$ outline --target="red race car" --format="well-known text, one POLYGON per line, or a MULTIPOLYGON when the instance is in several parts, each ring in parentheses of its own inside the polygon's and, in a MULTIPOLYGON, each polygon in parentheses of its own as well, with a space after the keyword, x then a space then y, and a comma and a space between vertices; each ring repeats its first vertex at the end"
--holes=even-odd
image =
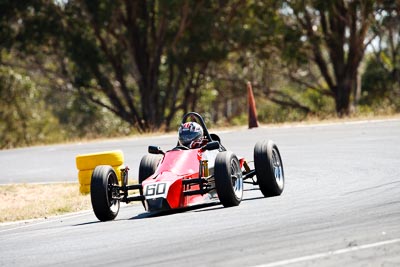
POLYGON ((203 119, 198 113, 191 112, 184 115, 179 131, 179 138, 177 146, 165 152, 156 146, 149 146, 148 150, 149 154, 144 156, 140 163, 138 184, 128 186, 128 167, 121 170, 121 184, 118 183, 117 176, 113 168, 107 165, 100 165, 95 168, 91 180, 91 200, 93 209, 97 218, 102 221, 112 220, 117 216, 121 202, 141 201, 148 212, 183 208, 195 205, 220 202, 224 207, 236 206, 240 204, 243 194, 243 183, 249 183, 258 186, 265 197, 280 195, 284 188, 284 174, 282 160, 277 146, 271 141, 263 141, 257 142, 254 148, 254 169, 250 168, 247 161, 243 158, 239 158, 232 152, 226 149, 217 135, 209 133, 203 119), (132 195, 128 193, 133 190, 139 190, 140 194, 132 195))

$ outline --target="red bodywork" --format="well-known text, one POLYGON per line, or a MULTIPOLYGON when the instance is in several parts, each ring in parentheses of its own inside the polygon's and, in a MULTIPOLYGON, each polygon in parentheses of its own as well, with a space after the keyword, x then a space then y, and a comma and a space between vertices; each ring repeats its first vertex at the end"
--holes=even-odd
POLYGON ((156 169, 155 173, 142 182, 143 188, 143 194, 146 198, 145 203, 146 210, 152 211, 157 210, 181 208, 203 203, 217 202, 218 198, 215 189, 205 194, 184 195, 184 191, 200 190, 199 184, 183 185, 182 180, 187 179, 195 179, 199 178, 199 159, 207 159, 210 174, 213 174, 214 164, 218 150, 201 152, 201 149, 191 149, 189 150, 173 150, 166 152, 163 158, 156 169))

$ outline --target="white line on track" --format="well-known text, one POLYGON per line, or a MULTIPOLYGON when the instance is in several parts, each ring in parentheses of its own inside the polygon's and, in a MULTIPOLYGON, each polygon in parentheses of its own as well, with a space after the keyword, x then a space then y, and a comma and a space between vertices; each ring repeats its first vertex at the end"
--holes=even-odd
POLYGON ((400 238, 396 239, 393 239, 379 242, 373 243, 357 246, 337 250, 314 254, 306 256, 279 261, 258 265, 252 267, 272 267, 281 266, 298 263, 313 260, 319 259, 331 256, 343 254, 357 251, 376 247, 383 246, 396 243, 400 243, 400 238))

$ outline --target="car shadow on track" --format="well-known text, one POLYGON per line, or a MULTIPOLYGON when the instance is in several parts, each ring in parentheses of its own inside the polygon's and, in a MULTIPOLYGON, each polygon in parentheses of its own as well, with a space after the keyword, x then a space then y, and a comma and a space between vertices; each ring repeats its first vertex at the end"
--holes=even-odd
MULTIPOLYGON (((137 215, 129 219, 132 220, 143 219, 156 217, 172 215, 186 212, 190 211, 199 212, 201 208, 202 209, 215 206, 221 204, 219 203, 210 203, 206 204, 203 204, 184 208, 169 210, 164 211, 146 212, 137 215)), ((222 208, 224 207, 219 207, 222 208)), ((215 208, 218 209, 220 208, 215 208)))
MULTIPOLYGON (((199 212, 215 211, 216 210, 225 209, 225 207, 223 207, 221 203, 207 203, 209 204, 204 204, 183 208, 163 211, 151 212, 145 212, 137 215, 129 219, 132 220, 143 219, 156 217, 172 215, 186 212, 191 211, 198 213, 199 212)), ((243 198, 242 201, 243 202, 264 199, 266 198, 263 196, 257 196, 259 197, 243 198)), ((259 189, 257 188, 254 188, 250 189, 244 189, 244 191, 252 191, 254 190, 259 191, 259 189)))
POLYGON ((249 201, 257 200, 264 199, 266 198, 264 196, 260 196, 258 197, 254 197, 250 198, 242 199, 242 202, 249 201))
MULTIPOLYGON (((166 216, 192 211, 197 213, 200 212, 214 211, 216 210, 225 209, 225 207, 223 207, 221 203, 208 203, 206 204, 196 205, 194 206, 183 208, 163 211, 145 212, 139 214, 135 216, 128 219, 129 220, 135 220, 152 218, 157 217, 166 216)), ((257 197, 244 198, 243 197, 242 202, 244 202, 263 199, 266 197, 262 196, 259 196, 257 197)), ((93 222, 88 222, 75 225, 76 226, 80 226, 93 224, 98 223, 103 223, 100 221, 91 221, 93 222)), ((242 190, 244 191, 259 191, 259 189, 257 188, 251 188, 247 189, 242 190)))
MULTIPOLYGON (((136 220, 153 218, 158 217, 166 216, 192 211, 197 213, 202 212, 207 212, 219 210, 227 208, 223 207, 221 203, 208 203, 210 204, 205 204, 199 205, 183 208, 163 211, 149 212, 144 212, 137 215, 128 219, 129 220, 136 220)), ((264 199, 266 197, 260 196, 258 197, 246 198, 242 199, 242 202, 264 199)), ((104 223, 100 221, 91 221, 93 222, 89 222, 73 225, 76 226, 81 226, 95 224, 100 223, 104 223)), ((118 219, 114 220, 118 222, 118 219)), ((235 207, 230 207, 233 208, 235 207)))
POLYGON ((243 189, 244 193, 246 191, 257 191, 261 190, 258 188, 246 188, 248 189, 243 189))
POLYGON ((77 224, 71 225, 74 226, 82 226, 95 224, 99 223, 103 223, 104 222, 97 220, 99 221, 94 221, 88 222, 77 224))
MULTIPOLYGON (((218 205, 220 206, 216 207, 208 208, 196 210, 193 212, 202 212, 213 211, 222 209, 231 208, 235 208, 234 206, 232 207, 223 207, 222 204, 218 203, 217 203, 213 206, 218 205)), ((247 198, 243 199, 242 198, 242 202, 250 201, 255 200, 257 200, 265 198, 265 197, 260 196, 260 197, 247 198)))

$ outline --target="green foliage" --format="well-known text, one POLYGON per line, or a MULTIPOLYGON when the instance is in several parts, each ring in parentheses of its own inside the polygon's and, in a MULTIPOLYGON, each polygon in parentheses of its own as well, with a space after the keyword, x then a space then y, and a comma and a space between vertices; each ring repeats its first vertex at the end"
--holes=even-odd
POLYGON ((316 91, 309 88, 301 95, 301 100, 298 101, 308 104, 306 105, 310 107, 310 108, 313 114, 317 115, 319 117, 323 118, 335 112, 335 103, 333 98, 316 91))
MULTIPOLYGON (((385 113, 382 111, 386 110, 386 113, 395 112, 400 112, 400 82, 392 77, 396 75, 396 71, 393 71, 393 68, 385 68, 392 63, 387 56, 383 58, 387 59, 383 61, 379 60, 375 57, 370 57, 366 64, 366 69, 362 78, 362 94, 360 102, 363 110, 376 110, 377 113, 385 113)), ((381 57, 378 59, 382 59, 382 55, 381 57)))
POLYGON ((304 119, 305 115, 300 113, 297 111, 290 108, 284 108, 281 106, 266 99, 264 99, 257 102, 257 106, 258 116, 259 121, 263 123, 279 123, 289 121, 300 121, 304 119))
POLYGON ((309 112, 302 111, 295 107, 285 106, 275 103, 268 99, 257 98, 257 108, 259 121, 265 123, 274 123, 278 122, 280 123, 290 121, 300 121, 304 120, 308 117, 317 117, 323 119, 331 116, 334 114, 335 106, 334 100, 330 97, 321 94, 309 88, 304 90, 304 92, 301 90, 297 92, 293 90, 293 84, 282 89, 283 92, 289 93, 292 98, 298 102, 310 108, 309 112))
POLYGON ((367 62, 366 69, 362 79, 362 102, 367 103, 371 103, 378 99, 387 98, 388 96, 388 92, 390 88, 390 83, 392 82, 389 78, 389 74, 376 60, 372 59, 367 62))
MULTIPOLYGON (((61 80, 43 76, 36 70, 30 71, 30 67, 25 69, 24 64, 28 63, 20 59, 14 54, 2 53, 2 60, 14 63, 14 67, 0 66, 0 148, 8 148, 43 144, 88 138, 95 138, 127 135, 135 131, 131 127, 109 111, 100 107, 80 96, 78 92, 71 90, 70 85, 64 85, 61 80)), ((47 59, 44 64, 51 66, 47 59)))
POLYGON ((80 97, 76 92, 65 92, 61 91, 54 95, 54 90, 47 93, 45 99, 47 103, 51 103, 49 107, 54 115, 58 120, 65 133, 64 139, 68 139, 72 140, 84 138, 95 138, 119 136, 124 136, 134 132, 127 123, 123 121, 108 110, 100 107, 89 101, 80 97))
POLYGON ((54 142, 62 140, 64 132, 60 131, 58 121, 47 108, 42 96, 42 92, 34 82, 28 77, 15 72, 10 68, 0 67, 0 148, 9 148, 17 146, 24 146, 47 142, 54 142))

